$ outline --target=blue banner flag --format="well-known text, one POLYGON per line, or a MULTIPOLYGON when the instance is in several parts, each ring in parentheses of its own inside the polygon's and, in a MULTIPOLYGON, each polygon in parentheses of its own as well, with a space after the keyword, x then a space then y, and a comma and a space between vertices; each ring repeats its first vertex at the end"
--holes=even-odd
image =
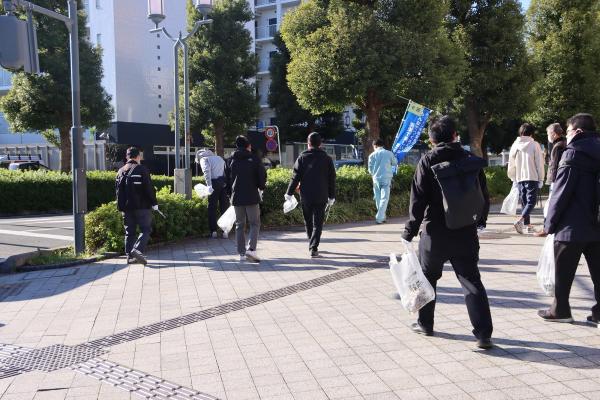
POLYGON ((411 100, 408 105, 402 122, 392 146, 392 151, 396 156, 398 162, 402 161, 408 151, 410 151, 419 138, 431 112, 431 110, 421 105, 416 103, 411 100))

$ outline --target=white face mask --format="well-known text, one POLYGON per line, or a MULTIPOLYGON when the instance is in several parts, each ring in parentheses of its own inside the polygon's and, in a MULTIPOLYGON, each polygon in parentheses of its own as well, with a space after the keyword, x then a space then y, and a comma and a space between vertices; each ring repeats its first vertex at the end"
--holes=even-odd
POLYGON ((570 127, 568 127, 567 130, 567 134, 566 136, 567 140, 567 144, 569 144, 578 133, 582 133, 580 129, 575 130, 570 127))

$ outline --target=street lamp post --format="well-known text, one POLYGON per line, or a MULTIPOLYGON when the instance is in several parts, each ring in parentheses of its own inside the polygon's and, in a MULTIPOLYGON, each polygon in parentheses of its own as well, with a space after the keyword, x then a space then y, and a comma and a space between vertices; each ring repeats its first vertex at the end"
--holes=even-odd
POLYGON ((177 37, 171 36, 163 26, 159 28, 159 24, 166 18, 164 7, 164 0, 148 0, 148 18, 155 24, 155 28, 149 31, 155 33, 161 32, 174 43, 173 47, 174 61, 174 106, 175 132, 174 136, 175 144, 175 192, 183 194, 188 198, 191 198, 190 140, 189 101, 188 51, 188 39, 195 34, 202 25, 206 25, 214 22, 210 19, 206 19, 212 8, 212 0, 194 0, 195 9, 202 14, 203 19, 196 22, 190 33, 184 34, 180 31, 177 37), (183 51, 184 98, 184 144, 185 142, 184 155, 185 159, 184 168, 181 168, 180 143, 179 132, 180 128, 179 105, 179 66, 178 62, 179 48, 183 51))

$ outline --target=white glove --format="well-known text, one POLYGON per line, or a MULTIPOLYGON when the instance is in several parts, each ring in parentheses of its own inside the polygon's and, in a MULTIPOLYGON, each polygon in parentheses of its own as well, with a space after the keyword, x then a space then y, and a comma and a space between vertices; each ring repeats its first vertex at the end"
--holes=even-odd
POLYGON ((152 208, 154 211, 158 211, 159 210, 159 206, 157 205, 153 205, 152 208))
POLYGON ((259 189, 258 191, 260 199, 261 202, 263 199, 263 195, 264 191, 259 189))
POLYGON ((405 245, 409 245, 411 242, 403 238, 401 238, 401 243, 405 245))
POLYGON ((329 198, 327 202, 327 205, 331 207, 335 203, 335 199, 333 198, 329 198))
POLYGON ((209 195, 211 195, 214 191, 214 190, 211 185, 210 187, 209 185, 208 190, 209 195))
POLYGON ((538 182, 538 188, 541 189, 542 189, 543 186, 543 182, 538 182))
POLYGON ((286 194, 285 193, 284 198, 286 202, 291 200, 293 196, 291 195, 286 194))

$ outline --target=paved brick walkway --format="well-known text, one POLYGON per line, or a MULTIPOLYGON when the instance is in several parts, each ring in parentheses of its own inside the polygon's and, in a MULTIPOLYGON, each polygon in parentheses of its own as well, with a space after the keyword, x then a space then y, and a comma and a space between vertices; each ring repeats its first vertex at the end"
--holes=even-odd
POLYGON ((527 399, 531 398, 600 399, 600 331, 584 322, 592 301, 592 288, 586 268, 580 268, 571 298, 576 324, 549 324, 537 318, 536 310, 549 304, 550 299, 542 295, 535 278, 536 261, 544 239, 513 235, 510 217, 494 215, 489 226, 491 233, 481 240, 481 272, 491 301, 496 349, 486 352, 476 350, 460 287, 449 269, 439 283, 435 338, 415 335, 408 328, 414 320, 391 296, 394 290, 384 259, 390 251, 399 251, 399 232, 404 224, 398 220, 383 226, 367 223, 327 227, 321 248, 323 259, 309 260, 306 240, 300 229, 262 233, 258 251, 265 259, 260 266, 238 262, 233 240, 201 240, 157 249, 151 253, 149 266, 127 266, 122 258, 80 267, 0 277, 0 399, 117 399, 128 398, 225 399, 455 399, 527 399))

